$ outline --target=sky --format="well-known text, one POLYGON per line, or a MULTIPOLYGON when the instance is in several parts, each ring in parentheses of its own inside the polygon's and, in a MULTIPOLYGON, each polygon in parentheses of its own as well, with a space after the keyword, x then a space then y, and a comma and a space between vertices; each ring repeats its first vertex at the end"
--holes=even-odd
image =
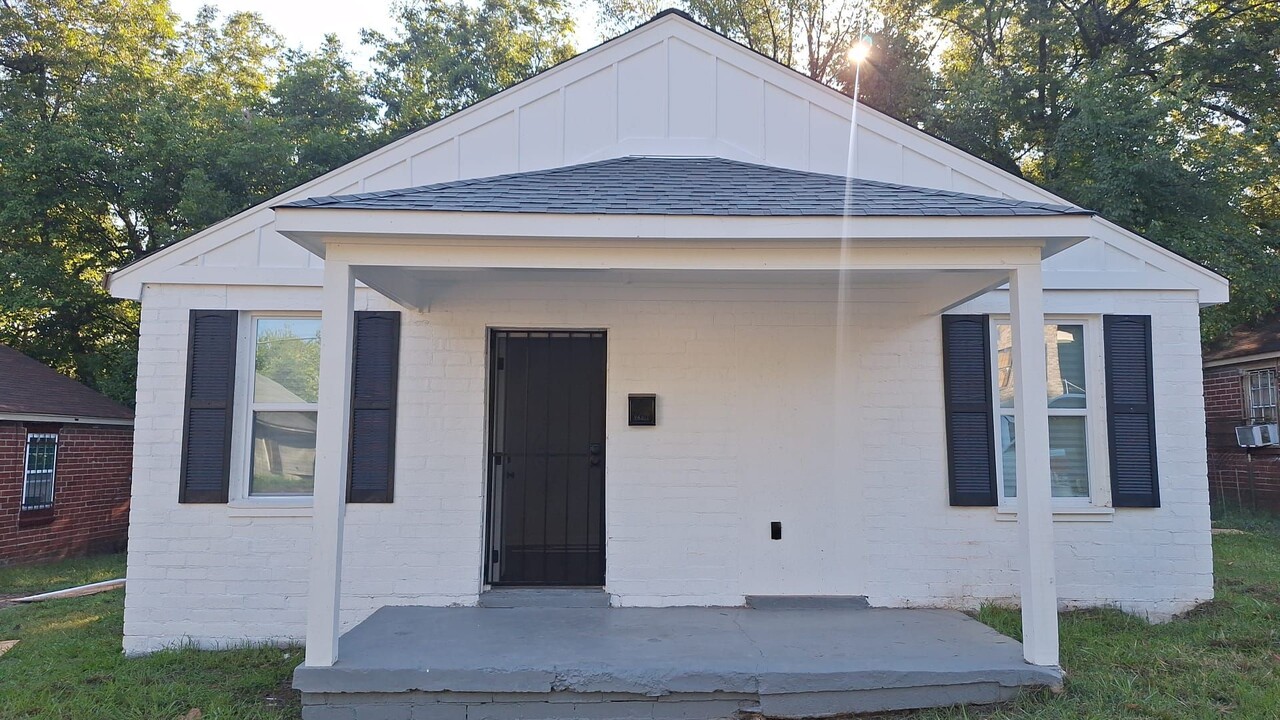
MULTIPOLYGON (((193 19, 201 6, 211 5, 219 9, 222 16, 238 11, 256 11, 287 40, 290 47, 303 46, 311 50, 317 47, 327 33, 337 34, 356 67, 367 70, 367 53, 360 43, 359 31, 362 27, 391 33, 395 26, 391 16, 392 0, 228 0, 169 0, 173 10, 185 20, 193 19)), ((574 3, 579 6, 574 16, 578 31, 574 41, 579 51, 599 43, 594 21, 594 10, 584 8, 585 3, 574 3)))

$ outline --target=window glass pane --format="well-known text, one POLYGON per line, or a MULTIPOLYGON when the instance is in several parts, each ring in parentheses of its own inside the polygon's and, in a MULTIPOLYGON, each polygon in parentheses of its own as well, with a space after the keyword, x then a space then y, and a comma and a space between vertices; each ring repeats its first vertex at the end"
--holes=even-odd
MULTIPOLYGON (((1073 324, 1048 324, 1045 328, 1047 395, 1050 408, 1086 408, 1086 368, 1083 325, 1073 324)), ((996 325, 996 386, 1001 408, 1014 408, 1014 374, 1012 364, 1012 335, 1010 325, 1001 323, 996 325)))
POLYGON ((316 318, 260 318, 255 322, 255 372, 253 401, 259 403, 315 403, 318 399, 318 385, 320 320, 316 318))
POLYGON ((1053 497, 1082 498, 1089 498, 1088 465, 1086 430, 1086 418, 1078 416, 1049 417, 1050 451, 1050 463, 1053 497))
POLYGON ((1084 340, 1084 329, 1082 325, 1047 325, 1045 330, 1049 408, 1086 408, 1086 370, 1084 340))
POLYGON ((1014 408, 1014 380, 1012 364, 1012 338, 1011 329, 1008 324, 998 324, 996 328, 997 342, 996 373, 997 390, 1001 408, 1014 408))
POLYGON ((253 412, 251 495, 311 495, 313 486, 315 459, 316 412, 258 412, 253 412))
MULTIPOLYGON (((1079 416, 1058 416, 1049 418, 1051 487, 1053 497, 1070 498, 1089 498, 1088 463, 1086 429, 1086 418, 1079 416)), ((1000 441, 1003 476, 1003 489, 1005 497, 1016 497, 1016 437, 1014 416, 1002 415, 1000 419, 1000 441)))

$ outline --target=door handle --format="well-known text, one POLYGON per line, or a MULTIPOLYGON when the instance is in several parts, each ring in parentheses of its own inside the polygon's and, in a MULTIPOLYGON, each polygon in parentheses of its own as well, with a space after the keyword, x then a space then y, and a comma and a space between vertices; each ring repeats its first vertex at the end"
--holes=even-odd
POLYGON ((594 456, 602 454, 603 446, 601 443, 591 443, 588 447, 588 453, 594 456))

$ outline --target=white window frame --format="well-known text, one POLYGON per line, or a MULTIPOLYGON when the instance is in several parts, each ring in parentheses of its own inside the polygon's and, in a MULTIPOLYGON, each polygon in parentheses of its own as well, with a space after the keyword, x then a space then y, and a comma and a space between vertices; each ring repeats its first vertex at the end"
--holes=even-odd
POLYGON ((1278 417, 1277 390, 1277 373, 1275 367, 1263 367, 1245 370, 1243 375, 1244 395, 1244 404, 1247 421, 1252 424, 1277 422, 1278 417), (1270 404, 1255 404, 1255 399, 1253 381, 1255 377, 1265 376, 1270 378, 1269 386, 1270 404))
POLYGON ((24 466, 22 478, 22 499, 19 507, 21 511, 36 512, 36 511, 52 509, 55 503, 57 474, 56 470, 59 447, 59 435, 55 432, 28 432, 26 436, 26 442, 24 446, 24 466), (53 460, 49 469, 47 470, 50 490, 48 504, 40 507, 28 507, 28 487, 32 472, 43 473, 47 471, 39 470, 33 471, 30 466, 32 443, 32 439, 41 440, 52 440, 53 460))
POLYGON ((318 411, 318 404, 278 403, 253 403, 253 396, 255 376, 256 322, 261 319, 320 319, 320 312, 290 311, 253 311, 240 313, 238 325, 235 400, 237 410, 233 419, 230 496, 229 506, 234 514, 243 515, 310 516, 312 495, 251 495, 253 449, 252 444, 253 412, 258 411, 318 411))
MULTIPOLYGON (((1086 450, 1088 458, 1089 498, 1054 497, 1051 502, 1056 515, 1080 515, 1080 519, 1111 519, 1110 457, 1107 430, 1105 363, 1101 315, 1045 314, 1045 325, 1082 325, 1084 330, 1087 395, 1087 407, 1050 409, 1050 415, 1073 415, 1086 417, 1086 450)), ((998 326, 1012 324, 1009 315, 991 315, 990 320, 990 352, 992 398, 998 506, 996 511, 1010 519, 1016 516, 1017 498, 1006 495, 1001 444, 1001 415, 1012 414, 1012 409, 1000 407, 999 386, 998 326)))

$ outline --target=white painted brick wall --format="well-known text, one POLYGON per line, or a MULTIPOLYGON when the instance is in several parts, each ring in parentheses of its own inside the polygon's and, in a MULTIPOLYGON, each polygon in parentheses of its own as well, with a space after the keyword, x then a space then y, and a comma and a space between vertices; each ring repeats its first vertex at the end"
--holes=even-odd
MULTIPOLYGON (((837 365, 833 290, 601 286, 454 287, 426 314, 404 310, 395 503, 348 508, 342 622, 349 627, 383 604, 472 604, 480 590, 484 505, 486 327, 604 327, 608 334, 607 586, 621 605, 738 604, 746 594, 867 594, 875 604, 972 606, 1017 599, 1016 525, 998 520, 993 509, 948 507, 941 391, 940 322, 908 303, 912 289, 851 304, 845 348, 837 365), (659 394, 659 426, 627 428, 624 398, 635 391, 659 394), (783 540, 769 541, 769 521, 783 522, 783 540)), ((144 291, 125 635, 125 650, 134 654, 189 640, 203 646, 302 638, 311 523, 307 516, 252 516, 229 506, 177 504, 188 309, 295 310, 319 307, 317 289, 148 286, 144 291)), ((1189 293, 1056 293, 1047 299, 1050 312, 1153 314, 1162 509, 1119 510, 1110 522, 1057 523, 1059 587, 1065 605, 1112 604, 1161 618, 1212 596, 1211 562, 1196 302, 1189 293)), ((961 309, 1002 313, 1007 302, 996 292, 961 309)), ((357 307, 394 308, 376 295, 360 294, 357 307)))

